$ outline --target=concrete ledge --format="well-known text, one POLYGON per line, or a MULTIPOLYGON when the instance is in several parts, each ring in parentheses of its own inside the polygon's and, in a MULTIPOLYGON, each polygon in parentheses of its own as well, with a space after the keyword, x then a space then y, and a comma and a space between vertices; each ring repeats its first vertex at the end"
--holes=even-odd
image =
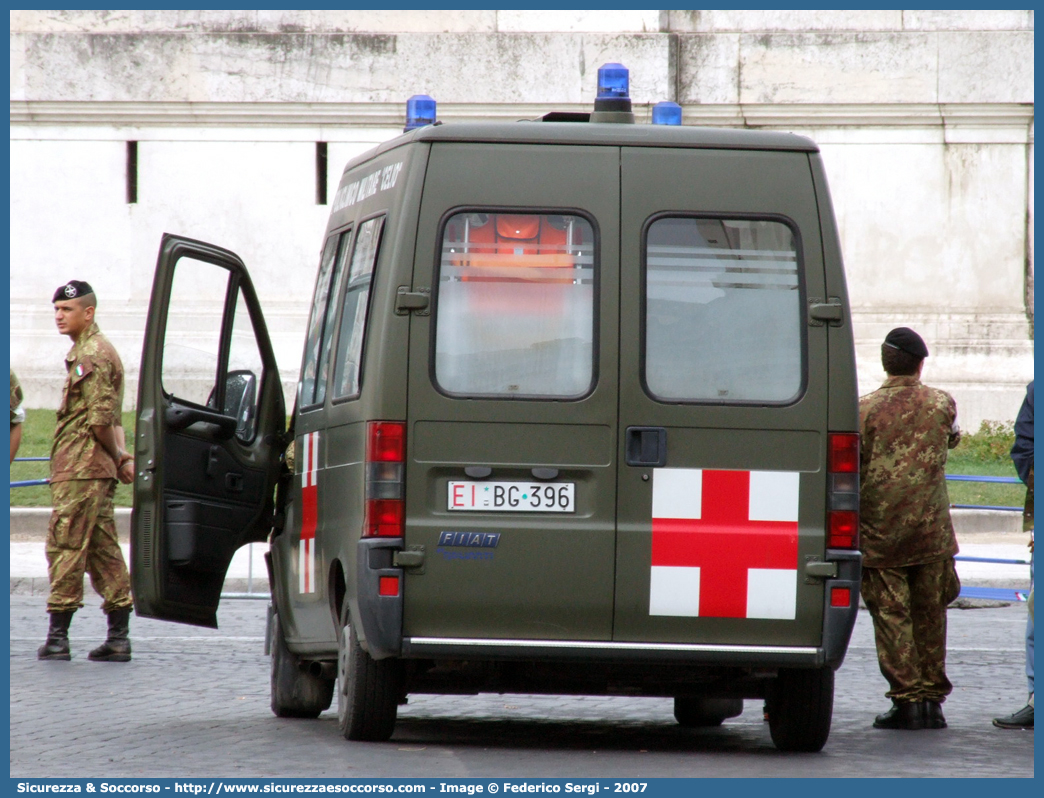
POLYGON ((1022 535, 1022 512, 995 510, 981 510, 955 509, 950 512, 958 539, 972 535, 991 534, 997 533, 1001 534, 1022 535))

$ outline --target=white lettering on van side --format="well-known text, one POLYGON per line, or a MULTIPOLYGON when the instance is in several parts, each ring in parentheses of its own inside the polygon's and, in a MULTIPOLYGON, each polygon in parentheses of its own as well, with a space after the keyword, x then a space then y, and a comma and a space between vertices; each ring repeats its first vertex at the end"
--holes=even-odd
POLYGON ((402 162, 398 162, 382 169, 381 190, 386 190, 394 187, 402 167, 402 162))
POLYGON ((340 188, 335 196, 331 212, 336 212, 360 202, 374 195, 379 191, 383 191, 394 188, 403 165, 402 161, 387 166, 359 180, 355 181, 340 188))

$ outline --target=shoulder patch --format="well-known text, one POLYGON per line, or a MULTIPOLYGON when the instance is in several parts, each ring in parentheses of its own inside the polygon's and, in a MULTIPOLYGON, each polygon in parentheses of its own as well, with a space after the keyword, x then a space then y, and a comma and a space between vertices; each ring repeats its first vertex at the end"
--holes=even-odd
POLYGON ((81 356, 75 363, 72 368, 73 377, 78 380, 91 373, 94 369, 94 364, 92 358, 81 356))

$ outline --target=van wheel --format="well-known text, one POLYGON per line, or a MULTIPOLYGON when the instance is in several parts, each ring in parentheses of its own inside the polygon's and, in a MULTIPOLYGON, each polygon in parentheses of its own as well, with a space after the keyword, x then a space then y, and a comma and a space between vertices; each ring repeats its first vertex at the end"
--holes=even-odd
POLYGON ((273 615, 271 669, 271 709, 276 716, 287 718, 316 718, 331 705, 335 680, 316 676, 300 669, 298 659, 287 647, 278 616, 273 615))
POLYGON ((725 719, 735 717, 741 714, 743 710, 743 699, 736 698, 674 697, 674 715, 678 723, 685 727, 709 727, 721 725, 725 719))
MULTIPOLYGON (((393 658, 375 661, 359 644, 351 622, 345 622, 339 636, 338 655, 338 726, 345 739, 359 741, 384 741, 391 737, 394 728, 403 679, 402 662, 393 658)), ((346 610, 343 617, 349 618, 346 610)))
POLYGON ((767 697, 767 705, 771 738, 778 749, 783 751, 816 752, 823 748, 829 735, 832 716, 834 688, 834 671, 829 667, 815 669, 779 669, 778 676, 770 687, 767 697))

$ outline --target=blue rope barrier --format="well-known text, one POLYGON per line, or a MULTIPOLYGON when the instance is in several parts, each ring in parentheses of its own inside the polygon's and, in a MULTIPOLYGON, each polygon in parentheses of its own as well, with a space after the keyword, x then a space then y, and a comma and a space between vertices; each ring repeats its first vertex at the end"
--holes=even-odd
POLYGON ((987 483, 1021 484, 1021 480, 1016 477, 990 476, 958 475, 946 475, 946 480, 953 481, 980 482, 987 483))
POLYGON ((960 561, 989 563, 1008 564, 1030 565, 1030 561, 1011 559, 988 558, 958 555, 953 559, 960 561))
POLYGON ((949 506, 954 509, 971 509, 994 510, 1012 512, 1023 512, 1023 507, 1002 506, 982 505, 952 504, 949 506))
MULTIPOLYGON (((49 479, 38 479, 34 480, 10 481, 10 488, 30 487, 49 484, 49 479)), ((14 462, 50 462, 50 457, 16 457, 14 462)))
POLYGON ((1029 590, 1023 590, 1004 588, 974 587, 962 587, 959 597, 981 599, 1023 602, 1027 600, 1029 590))

